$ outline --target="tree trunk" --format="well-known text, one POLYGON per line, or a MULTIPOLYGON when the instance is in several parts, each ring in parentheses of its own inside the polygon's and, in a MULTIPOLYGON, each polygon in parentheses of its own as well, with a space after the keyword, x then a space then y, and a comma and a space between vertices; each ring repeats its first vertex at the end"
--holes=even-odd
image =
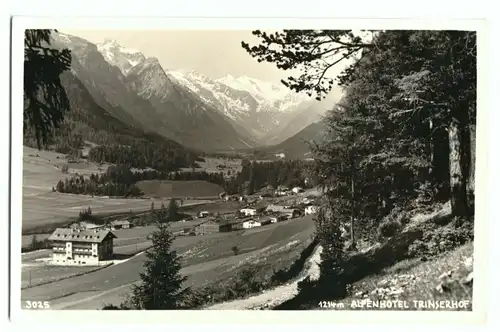
POLYGON ((350 229, 351 246, 352 250, 356 250, 355 234, 354 227, 354 211, 355 199, 355 195, 354 188, 355 190, 354 183, 354 172, 352 172, 351 177, 351 210, 350 229))
POLYGON ((450 196, 452 212, 454 216, 464 217, 468 216, 467 191, 467 186, 468 166, 467 155, 471 156, 469 151, 463 145, 467 145, 465 141, 465 136, 469 134, 466 126, 464 129, 464 123, 454 116, 451 121, 448 131, 449 137, 449 145, 450 149, 449 154, 450 176, 450 196))
POLYGON ((476 129, 475 125, 469 125, 470 138, 470 164, 468 177, 467 181, 468 203, 471 215, 473 213, 475 202, 474 203, 475 197, 475 164, 476 154, 475 150, 476 134, 476 129))

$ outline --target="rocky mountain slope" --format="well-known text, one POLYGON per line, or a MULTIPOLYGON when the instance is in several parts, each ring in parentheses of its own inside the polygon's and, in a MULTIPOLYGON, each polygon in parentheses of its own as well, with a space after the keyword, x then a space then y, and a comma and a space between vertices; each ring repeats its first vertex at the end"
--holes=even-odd
POLYGON ((205 141, 210 141, 210 145, 218 149, 236 149, 242 146, 249 147, 255 145, 250 137, 244 133, 238 133, 234 127, 211 105, 206 103, 197 95, 180 84, 165 72, 156 58, 147 58, 130 69, 126 77, 127 84, 140 96, 150 102, 159 114, 165 114, 165 118, 159 119, 164 127, 169 129, 171 133, 175 133, 175 138, 189 146, 203 149, 205 141))
POLYGON ((266 82, 245 76, 237 78, 229 75, 216 80, 211 79, 206 76, 194 71, 173 71, 169 73, 176 78, 178 82, 182 84, 200 96, 203 100, 212 105, 241 128, 252 135, 262 145, 270 145, 279 143, 292 136, 311 123, 317 121, 327 108, 324 103, 320 103, 304 94, 294 93, 284 86, 266 82))
POLYGON ((253 143, 247 136, 239 134, 217 110, 209 108, 195 95, 189 90, 170 80, 161 67, 154 59, 147 59, 136 52, 125 50, 114 42, 110 42, 97 46, 81 38, 60 33, 53 33, 53 46, 69 48, 72 52, 72 72, 83 84, 97 104, 104 109, 109 109, 112 114, 129 125, 149 131, 153 131, 189 147, 208 151, 222 149, 248 148, 253 143))
POLYGON ((54 43, 61 47, 72 49, 73 57, 72 71, 81 81, 98 104, 129 125, 156 132, 189 147, 204 150, 231 150, 278 144, 293 136, 310 124, 319 120, 322 114, 336 102, 335 98, 322 102, 318 102, 305 94, 298 94, 291 91, 283 85, 266 82, 245 76, 241 77, 226 76, 218 79, 212 79, 195 71, 189 70, 165 71, 158 59, 146 56, 138 50, 129 49, 112 40, 108 40, 100 44, 94 44, 84 39, 58 32, 54 37, 54 43))

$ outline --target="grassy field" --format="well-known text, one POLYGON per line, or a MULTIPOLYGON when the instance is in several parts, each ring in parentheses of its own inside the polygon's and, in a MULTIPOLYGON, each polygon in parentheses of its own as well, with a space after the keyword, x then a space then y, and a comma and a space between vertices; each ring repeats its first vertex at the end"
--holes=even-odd
MULTIPOLYGON (((174 240, 173 247, 183 258, 183 266, 182 273, 188 277, 187 285, 197 288, 219 282, 221 280, 233 277, 236 273, 251 265, 256 266, 261 274, 267 276, 271 276, 274 270, 289 266, 298 256, 301 250, 311 242, 314 231, 313 219, 309 216, 240 232, 218 233, 202 236, 193 236, 179 237, 174 240), (241 250, 237 256, 231 249, 235 245, 241 250)), ((102 307, 102 303, 119 303, 130 290, 130 285, 139 280, 139 273, 143 270, 144 255, 139 255, 125 262, 91 273, 37 287, 33 287, 22 291, 22 298, 36 300, 52 300, 54 307, 84 309, 97 308, 102 307)), ((128 249, 132 253, 137 243, 146 246, 148 241, 134 240, 151 229, 143 227, 134 229, 117 231, 120 239, 120 246, 116 247, 115 252, 126 253, 128 249)))
POLYGON ((173 198, 196 197, 218 197, 219 194, 224 192, 224 189, 219 185, 203 181, 178 181, 156 180, 147 180, 143 181, 139 181, 137 185, 144 193, 147 196, 160 198, 173 198))
POLYGON ((200 204, 187 207, 182 211, 191 214, 196 214, 202 211, 207 211, 211 213, 218 213, 223 214, 227 213, 234 212, 245 206, 245 204, 237 202, 231 201, 220 201, 207 204, 200 204))
POLYGON ((37 264, 31 264, 23 265, 21 275, 21 288, 30 287, 53 281, 60 280, 64 278, 67 278, 84 273, 88 273, 96 270, 102 268, 94 266, 82 267, 56 266, 47 265, 42 263, 37 264))
MULTIPOLYGON (((52 192, 52 187, 69 175, 61 173, 61 168, 66 162, 65 155, 49 151, 39 151, 35 149, 24 147, 23 166, 23 194, 22 227, 23 233, 30 232, 36 232, 43 233, 44 226, 57 225, 62 225, 70 218, 78 217, 78 212, 90 206, 94 214, 108 214, 131 211, 136 212, 148 210, 153 201, 158 208, 163 202, 166 206, 169 201, 160 199, 153 200, 141 199, 111 199, 103 197, 95 197, 83 195, 64 194, 52 192)), ((75 173, 86 175, 105 171, 108 165, 101 166, 84 161, 82 162, 69 164, 69 173, 75 173)), ((185 206, 199 201, 184 201, 185 206)))
MULTIPOLYGON (((81 210, 91 207, 94 215, 111 215, 131 211, 137 213, 149 210, 153 201, 156 207, 160 207, 162 203, 166 206, 168 205, 168 200, 156 199, 152 200, 146 199, 111 199, 100 197, 94 197, 82 195, 63 194, 48 192, 39 194, 35 196, 23 196, 22 227, 23 234, 30 233, 41 233, 48 232, 43 229, 48 226, 61 225, 65 224, 69 219, 76 218, 81 210)), ((185 200, 182 205, 187 206, 191 204, 199 204, 203 200, 185 200)))
MULTIPOLYGON (((268 225, 251 229, 227 233, 228 235, 224 237, 223 242, 218 238, 207 240, 190 249, 190 256, 192 257, 189 264, 197 264, 206 261, 215 260, 226 257, 234 256, 232 248, 237 247, 240 253, 244 253, 255 252, 259 255, 257 251, 266 248, 271 251, 275 246, 284 246, 291 244, 305 243, 314 233, 314 226, 311 215, 307 217, 285 221, 275 224, 268 225)), ((263 259, 268 254, 262 254, 263 259)))

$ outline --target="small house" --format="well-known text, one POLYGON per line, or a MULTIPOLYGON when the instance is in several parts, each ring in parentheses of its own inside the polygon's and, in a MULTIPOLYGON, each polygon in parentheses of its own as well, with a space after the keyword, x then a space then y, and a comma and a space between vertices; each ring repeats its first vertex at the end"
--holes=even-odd
POLYGON ((258 221, 262 226, 267 225, 272 223, 276 223, 277 222, 277 218, 276 217, 268 216, 264 216, 260 218, 259 217, 258 221))
POLYGON ((263 225, 258 221, 253 221, 252 223, 252 227, 259 227, 263 225))
POLYGON ((277 205, 271 204, 273 205, 269 205, 265 210, 267 212, 283 212, 285 210, 291 208, 287 205, 277 205))
POLYGON ((309 215, 317 213, 318 207, 314 205, 310 205, 305 208, 305 215, 309 215))
POLYGON ((243 222, 239 221, 234 221, 232 222, 225 223, 223 224, 219 224, 219 232, 228 232, 232 231, 239 230, 243 229, 243 222))
POLYGON ((249 207, 241 209, 240 208, 240 213, 246 216, 253 216, 257 214, 257 209, 255 208, 247 208, 249 207))
POLYGON ((128 220, 115 220, 110 223, 111 229, 112 230, 122 229, 126 229, 131 228, 132 225, 131 224, 128 220))
POLYGON ((203 223, 196 226, 195 229, 195 233, 200 235, 214 233, 219 232, 219 224, 216 223, 211 221, 209 221, 204 223, 203 223))
POLYGON ((242 223, 243 228, 246 229, 257 227, 263 226, 262 225, 260 222, 252 220, 247 220, 242 223))
POLYGON ((206 211, 202 211, 198 213, 198 217, 201 218, 205 218, 210 216, 211 215, 210 212, 206 211))
POLYGON ((245 221, 242 223, 242 227, 245 229, 248 229, 253 227, 253 220, 247 220, 249 221, 245 221))

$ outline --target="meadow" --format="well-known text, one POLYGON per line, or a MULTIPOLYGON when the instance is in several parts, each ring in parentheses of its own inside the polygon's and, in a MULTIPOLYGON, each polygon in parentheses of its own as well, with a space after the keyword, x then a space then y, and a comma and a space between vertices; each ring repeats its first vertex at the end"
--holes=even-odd
MULTIPOLYGON (((69 219, 78 217, 79 211, 91 207, 94 215, 114 214, 130 212, 141 212, 149 210, 153 202, 158 209, 163 204, 168 205, 168 199, 121 199, 83 195, 65 194, 51 191, 57 182, 70 175, 61 173, 61 168, 66 162, 65 155, 49 151, 41 151, 24 146, 23 169, 22 226, 22 234, 50 233, 55 227, 67 225, 69 219)), ((97 165, 83 160, 77 163, 70 163, 68 173, 75 174, 88 175, 92 173, 104 172, 108 165, 97 165)), ((182 205, 187 206, 204 202, 204 200, 184 200, 182 205)))

